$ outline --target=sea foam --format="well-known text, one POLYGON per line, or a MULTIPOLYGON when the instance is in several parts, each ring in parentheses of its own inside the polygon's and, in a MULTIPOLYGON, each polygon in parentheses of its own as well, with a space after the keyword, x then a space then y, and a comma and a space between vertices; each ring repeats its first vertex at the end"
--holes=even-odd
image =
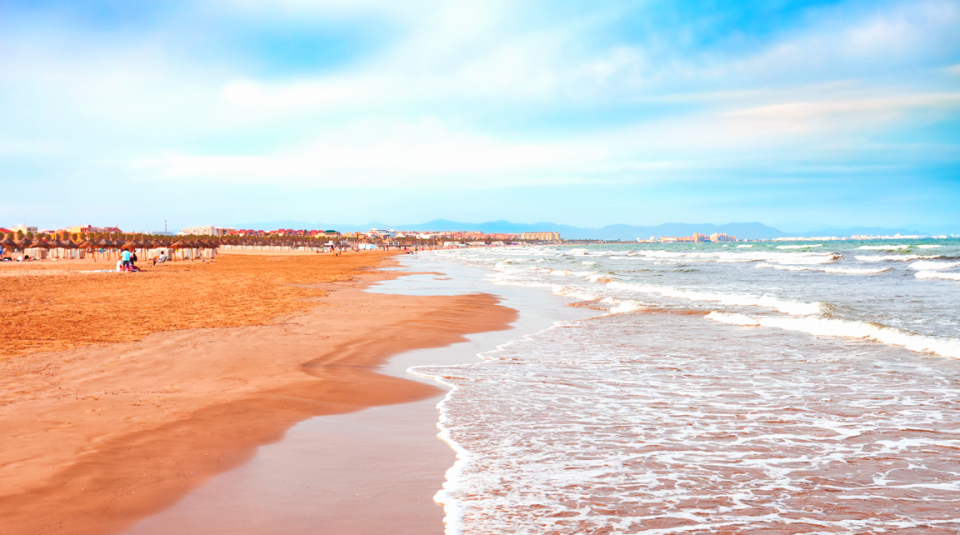
POLYGON ((775 297, 767 296, 758 297, 754 296, 694 291, 640 284, 614 281, 606 284, 606 288, 651 294, 657 294, 667 297, 681 298, 693 301, 716 302, 730 306, 746 306, 771 308, 787 314, 798 315, 809 315, 821 312, 821 303, 809 303, 779 299, 775 297))
POLYGON ((874 323, 836 319, 807 317, 803 318, 766 316, 751 316, 718 312, 712 312, 705 317, 714 321, 733 325, 773 327, 787 330, 804 332, 817 336, 843 337, 870 340, 893 346, 902 347, 915 352, 931 353, 946 357, 960 359, 960 340, 948 340, 906 332, 895 328, 874 323))
POLYGON ((916 279, 931 279, 954 280, 960 281, 960 273, 945 273, 937 271, 920 271, 915 274, 916 279))

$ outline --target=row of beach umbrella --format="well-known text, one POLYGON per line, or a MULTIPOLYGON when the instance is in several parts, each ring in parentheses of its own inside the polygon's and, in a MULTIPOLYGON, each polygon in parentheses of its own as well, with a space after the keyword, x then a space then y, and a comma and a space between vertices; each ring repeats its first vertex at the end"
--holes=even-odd
POLYGON ((70 240, 61 240, 53 239, 49 241, 39 238, 12 239, 7 237, 0 240, 0 244, 7 250, 20 249, 77 249, 94 252, 99 249, 120 251, 124 250, 169 249, 173 250, 192 249, 217 249, 221 244, 215 240, 196 240, 186 241, 180 240, 172 242, 168 240, 110 240, 105 238, 98 240, 85 239, 77 243, 70 240))

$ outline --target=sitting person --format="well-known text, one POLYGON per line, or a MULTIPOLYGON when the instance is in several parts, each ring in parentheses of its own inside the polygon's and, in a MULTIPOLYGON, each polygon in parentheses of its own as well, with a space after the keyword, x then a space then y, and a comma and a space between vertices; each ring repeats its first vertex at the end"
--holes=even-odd
POLYGON ((167 260, 167 256, 165 255, 165 251, 161 251, 160 255, 157 259, 157 263, 163 263, 167 260))

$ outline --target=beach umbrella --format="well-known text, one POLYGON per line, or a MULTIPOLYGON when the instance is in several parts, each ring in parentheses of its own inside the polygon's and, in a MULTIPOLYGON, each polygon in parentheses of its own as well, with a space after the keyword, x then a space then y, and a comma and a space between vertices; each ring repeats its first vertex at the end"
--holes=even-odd
POLYGON ((137 247, 136 243, 132 241, 129 241, 121 246, 121 250, 128 250, 132 252, 134 252, 137 247))
POLYGON ((103 238, 96 244, 105 251, 103 252, 109 256, 107 257, 112 257, 112 253, 110 250, 115 246, 114 241, 103 238))
POLYGON ((95 243, 89 239, 83 239, 80 243, 76 245, 78 249, 81 249, 87 251, 91 251, 95 248, 95 243))
POLYGON ((182 249, 186 246, 184 242, 181 240, 179 240, 169 245, 168 248, 175 250, 180 250, 181 257, 182 259, 183 255, 182 249))
POLYGON ((26 250, 32 243, 32 239, 24 237, 24 238, 16 240, 15 241, 16 246, 19 248, 24 256, 26 255, 26 250))
POLYGON ((67 250, 78 249, 78 245, 68 239, 69 240, 61 240, 58 244, 59 247, 67 250))
POLYGON ((37 238, 30 244, 30 248, 49 250, 52 246, 47 242, 42 239, 37 238))
POLYGON ((18 247, 17 242, 7 236, 6 238, 0 240, 0 245, 5 249, 3 250, 10 252, 14 248, 18 247))

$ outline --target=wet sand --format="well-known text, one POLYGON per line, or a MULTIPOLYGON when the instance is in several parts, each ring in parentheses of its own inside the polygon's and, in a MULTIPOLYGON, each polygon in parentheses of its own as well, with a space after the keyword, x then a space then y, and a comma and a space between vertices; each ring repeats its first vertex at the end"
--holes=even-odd
POLYGON ((489 294, 445 296, 379 295, 361 291, 369 282, 397 276, 397 272, 364 274, 364 281, 310 285, 310 289, 325 292, 306 313, 262 326, 180 330, 154 333, 133 342, 83 347, 52 353, 36 353, 0 361, 0 533, 119 533, 139 519, 168 507, 212 477, 251 459, 258 446, 279 441, 293 424, 320 414, 343 414, 366 408, 433 399, 443 392, 435 386, 376 372, 376 367, 390 356, 415 348, 440 347, 465 340, 464 334, 505 329, 517 315, 489 294))
MULTIPOLYGON (((405 404, 371 408, 347 414, 312 417, 292 427, 280 442, 258 448, 254 457, 241 466, 217 476, 168 509, 139 522, 123 535, 156 535, 173 532, 193 535, 354 533, 443 534, 443 509, 432 498, 442 487, 446 470, 455 463, 455 452, 437 437, 438 403, 445 391, 435 397, 405 404)), ((365 291, 409 295, 447 295, 494 293, 520 315, 508 330, 469 334, 464 341, 440 348, 410 350, 392 357, 379 367, 380 372, 393 377, 412 379, 434 387, 434 381, 407 373, 408 367, 424 365, 454 365, 479 362, 476 354, 492 350, 498 345, 548 327, 559 318, 567 320, 592 315, 592 311, 565 306, 569 300, 552 295, 548 290, 496 286, 482 280, 486 272, 421 258, 402 257, 405 268, 421 273, 381 282, 365 291)))

